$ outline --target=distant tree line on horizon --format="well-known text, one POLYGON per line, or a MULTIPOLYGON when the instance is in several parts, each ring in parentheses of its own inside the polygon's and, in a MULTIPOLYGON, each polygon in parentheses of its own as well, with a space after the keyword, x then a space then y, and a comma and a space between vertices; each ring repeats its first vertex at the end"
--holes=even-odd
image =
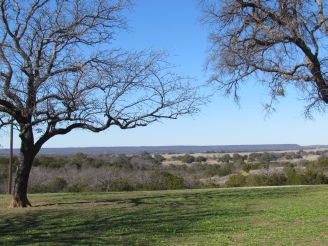
MULTIPOLYGON (((297 152, 269 153, 253 153, 242 155, 237 153, 211 157, 199 155, 195 157, 191 154, 166 157, 158 154, 152 155, 146 152, 138 155, 88 155, 81 153, 73 155, 56 156, 42 155, 38 156, 35 161, 35 168, 31 174, 30 192, 73 192, 96 191, 117 191, 152 190, 194 188, 225 187, 302 184, 323 184, 328 183, 328 160, 324 151, 316 151, 312 153, 322 155, 317 161, 307 161, 302 159, 302 155, 310 154, 303 151, 297 152), (210 157, 216 159, 216 164, 208 163, 210 157)), ((0 161, 0 167, 3 171, 0 176, 0 192, 5 192, 7 175, 6 169, 8 158, 1 156, 0 161)), ((16 156, 15 165, 19 162, 16 156)))

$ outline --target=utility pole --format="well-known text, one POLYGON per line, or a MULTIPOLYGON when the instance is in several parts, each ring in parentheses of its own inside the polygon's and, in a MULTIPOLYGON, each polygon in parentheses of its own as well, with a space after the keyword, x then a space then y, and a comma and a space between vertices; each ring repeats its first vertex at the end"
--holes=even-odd
POLYGON ((10 145, 9 162, 9 167, 8 184, 8 194, 12 194, 12 177, 13 161, 13 123, 13 118, 11 118, 10 131, 10 145))

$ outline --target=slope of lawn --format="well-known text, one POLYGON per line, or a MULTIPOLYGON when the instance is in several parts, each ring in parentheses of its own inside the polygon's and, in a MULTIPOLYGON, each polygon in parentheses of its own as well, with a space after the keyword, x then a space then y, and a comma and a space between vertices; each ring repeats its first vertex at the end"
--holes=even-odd
POLYGON ((296 186, 290 187, 220 189, 165 191, 138 192, 41 194, 30 195, 30 199, 35 207, 24 209, 7 209, 10 197, 4 195, 0 196, 0 244, 7 245, 157 245, 328 245, 328 186, 296 186))

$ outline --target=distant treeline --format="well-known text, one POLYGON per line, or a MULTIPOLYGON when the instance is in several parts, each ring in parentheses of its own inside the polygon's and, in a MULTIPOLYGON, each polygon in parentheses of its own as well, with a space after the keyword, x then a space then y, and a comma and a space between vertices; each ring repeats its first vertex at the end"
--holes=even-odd
MULTIPOLYGON (((208 156, 193 156, 189 154, 177 156, 170 156, 168 160, 162 155, 157 154, 153 155, 146 152, 138 155, 88 155, 80 153, 73 155, 52 156, 46 155, 41 155, 36 158, 31 174, 29 192, 71 192, 94 191, 116 191, 149 190, 218 187, 255 186, 270 185, 307 184, 328 184, 328 160, 324 151, 315 151, 311 153, 302 151, 297 152, 269 153, 253 153, 246 155, 236 153, 220 155, 214 163, 208 164, 208 156), (322 155, 317 161, 306 161, 302 157, 309 154, 322 155)), ((1 156, 0 161, 0 192, 5 193, 8 171, 8 158, 1 156)), ((14 157, 14 166, 18 163, 18 157, 14 157)))
MULTIPOLYGON (((91 155, 110 154, 140 154, 144 152, 163 154, 164 153, 211 153, 244 152, 252 152, 275 151, 300 150, 303 149, 314 149, 318 147, 328 147, 328 146, 302 146, 295 144, 269 144, 267 145, 223 145, 201 146, 161 146, 121 147, 95 147, 73 148, 43 148, 40 153, 44 155, 70 155, 79 153, 83 153, 91 155)), ((9 155, 9 149, 0 149, 0 155, 9 155)), ((14 149, 15 154, 18 154, 19 149, 14 149)))

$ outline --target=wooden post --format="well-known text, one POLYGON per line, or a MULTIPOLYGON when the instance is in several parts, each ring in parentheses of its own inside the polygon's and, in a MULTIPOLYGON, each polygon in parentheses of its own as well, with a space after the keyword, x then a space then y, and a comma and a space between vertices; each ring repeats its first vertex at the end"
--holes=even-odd
POLYGON ((13 161, 13 118, 11 119, 10 130, 10 145, 9 162, 9 166, 8 183, 8 194, 12 194, 12 177, 13 161))

